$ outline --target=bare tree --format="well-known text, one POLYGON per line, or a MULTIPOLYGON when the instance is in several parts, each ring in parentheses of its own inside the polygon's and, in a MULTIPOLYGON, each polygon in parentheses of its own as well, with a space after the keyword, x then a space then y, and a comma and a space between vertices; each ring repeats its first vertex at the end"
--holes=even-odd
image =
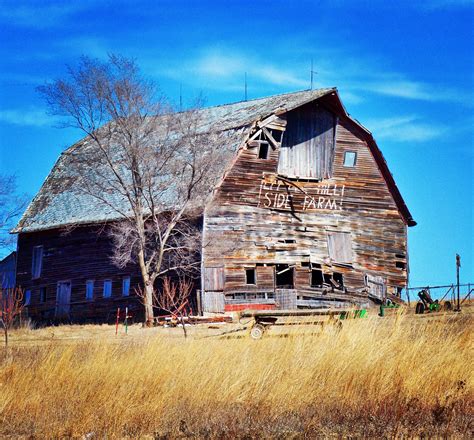
MULTIPOLYGON (((154 307, 160 310, 168 313, 181 324, 185 339, 187 336, 186 323, 185 319, 190 308, 189 300, 193 287, 193 282, 187 279, 180 277, 178 282, 174 282, 168 277, 164 277, 163 282, 162 291, 158 294, 154 292, 154 307)), ((139 296, 144 300, 147 298, 145 292, 139 292, 139 296)))
POLYGON ((214 186, 216 177, 227 152, 224 143, 217 149, 216 134, 212 127, 204 127, 199 108, 175 114, 162 95, 158 95, 156 86, 142 76, 135 62, 113 54, 106 63, 83 57, 77 68, 69 68, 67 78, 42 86, 39 90, 46 100, 53 114, 67 117, 64 126, 79 128, 87 135, 84 140, 66 151, 68 174, 76 190, 94 197, 101 209, 110 213, 112 235, 115 245, 114 261, 121 267, 135 262, 139 266, 143 284, 146 322, 150 324, 153 319, 153 301, 155 281, 172 271, 187 272, 198 269, 199 260, 196 256, 200 243, 198 226, 191 213, 202 206, 214 186))
POLYGON ((24 297, 23 290, 19 288, 8 288, 4 289, 0 289, 0 323, 4 331, 4 337, 5 347, 8 348, 9 336, 9 331, 16 319, 21 313, 24 307, 23 298, 24 297))
POLYGON ((14 227, 14 223, 23 211, 26 205, 26 197, 18 194, 16 180, 15 176, 9 175, 0 175, 0 250, 11 250, 15 242, 15 236, 9 235, 9 231, 14 227))

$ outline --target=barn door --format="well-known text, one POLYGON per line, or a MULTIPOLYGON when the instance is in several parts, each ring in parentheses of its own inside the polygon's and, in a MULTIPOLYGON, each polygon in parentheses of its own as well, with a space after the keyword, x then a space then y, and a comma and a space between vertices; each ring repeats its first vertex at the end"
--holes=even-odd
POLYGON ((71 289, 71 281, 65 281, 63 282, 58 282, 57 287, 56 308, 55 312, 55 316, 58 318, 68 317, 70 309, 71 289))

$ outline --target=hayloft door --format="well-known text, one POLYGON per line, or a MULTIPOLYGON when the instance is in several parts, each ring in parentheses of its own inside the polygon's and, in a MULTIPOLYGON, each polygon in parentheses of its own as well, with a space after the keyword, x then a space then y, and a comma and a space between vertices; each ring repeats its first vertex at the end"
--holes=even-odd
POLYGON ((63 282, 58 282, 57 287, 56 305, 55 316, 58 318, 68 317, 70 309, 71 289, 71 281, 61 281, 63 282))

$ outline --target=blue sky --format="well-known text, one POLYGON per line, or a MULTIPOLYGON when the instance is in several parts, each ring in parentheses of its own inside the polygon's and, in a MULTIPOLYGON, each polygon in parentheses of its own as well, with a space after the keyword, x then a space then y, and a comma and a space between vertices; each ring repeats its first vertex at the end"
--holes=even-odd
POLYGON ((104 59, 110 51, 135 58, 144 72, 159 83, 163 92, 177 103, 181 86, 185 104, 202 92, 210 105, 242 100, 244 96, 244 76, 247 71, 249 98, 305 89, 310 85, 310 63, 314 59, 315 87, 337 86, 349 113, 372 131, 418 225, 409 231, 411 285, 452 283, 455 278, 454 258, 457 251, 462 257, 461 281, 474 281, 474 204, 473 79, 474 7, 472 1, 454 0, 398 1, 213 1, 83 1, 70 2, 0 0, 0 173, 16 173, 20 190, 32 196, 37 192, 60 152, 82 135, 72 130, 54 128, 56 121, 49 115, 35 88, 44 82, 65 75, 65 64, 74 62, 82 54, 104 59))

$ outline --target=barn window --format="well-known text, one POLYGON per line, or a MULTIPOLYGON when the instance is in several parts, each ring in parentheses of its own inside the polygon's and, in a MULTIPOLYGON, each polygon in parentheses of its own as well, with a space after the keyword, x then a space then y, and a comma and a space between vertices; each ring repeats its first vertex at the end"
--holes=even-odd
POLYGON ((294 268, 286 264, 276 264, 276 287, 293 288, 294 286, 294 268))
POLYGON ((129 276, 122 278, 122 296, 129 296, 130 290, 130 278, 129 276))
POLYGON ((29 306, 31 302, 31 290, 26 290, 25 293, 24 305, 27 306, 29 306))
POLYGON ((357 157, 357 153, 353 151, 346 151, 344 154, 344 159, 343 166, 346 167, 355 167, 357 157))
POLYGON ((269 146, 268 142, 261 142, 259 147, 259 151, 258 158, 261 159, 268 159, 269 147, 269 146))
POLYGON ((344 280, 343 275, 342 273, 334 272, 333 275, 333 279, 335 282, 339 287, 339 288, 343 289, 344 285, 344 280))
POLYGON ((278 169, 278 173, 291 178, 300 178, 320 180, 331 178, 335 146, 335 136, 336 118, 334 114, 320 107, 308 108, 295 110, 288 114, 286 131, 281 145, 278 169))
POLYGON ((40 303, 45 303, 46 301, 46 287, 41 287, 39 290, 39 299, 40 303))
POLYGON ((321 287, 324 283, 323 273, 321 269, 320 265, 313 265, 311 272, 311 287, 321 287))
POLYGON ((86 300, 93 300, 94 294, 94 280, 87 280, 86 283, 86 300))
POLYGON ((347 264, 352 263, 353 258, 352 251, 352 245, 351 234, 346 232, 338 232, 328 231, 328 245, 329 255, 331 260, 337 263, 345 263, 347 264))
POLYGON ((41 276, 42 266, 43 250, 43 246, 36 246, 33 248, 32 263, 32 279, 35 279, 40 277, 41 276))
POLYGON ((254 268, 247 268, 246 270, 245 268, 246 280, 246 284, 249 285, 256 285, 256 269, 254 268))
POLYGON ((110 298, 112 294, 112 280, 108 279, 106 280, 104 280, 103 289, 103 297, 106 298, 110 298))
POLYGON ((401 261, 397 261, 396 263, 396 267, 400 269, 406 269, 406 263, 401 261))

